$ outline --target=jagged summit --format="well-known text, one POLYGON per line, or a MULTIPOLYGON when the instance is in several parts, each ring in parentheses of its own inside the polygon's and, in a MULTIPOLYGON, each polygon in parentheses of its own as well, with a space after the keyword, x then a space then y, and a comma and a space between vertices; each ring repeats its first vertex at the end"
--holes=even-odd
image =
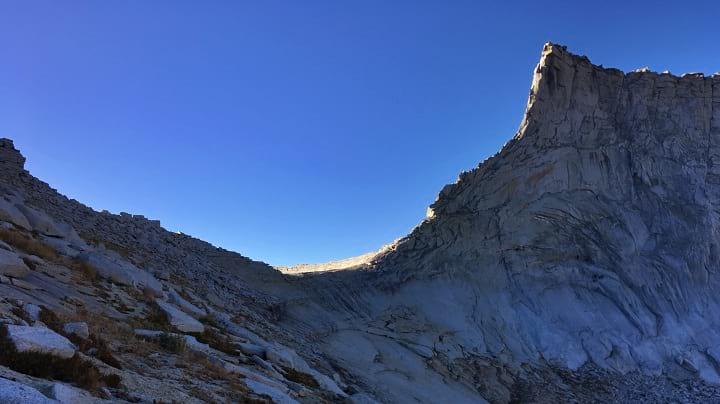
POLYGON ((16 149, 12 140, 7 138, 0 138, 0 162, 3 166, 3 169, 11 171, 24 171, 25 157, 16 149))

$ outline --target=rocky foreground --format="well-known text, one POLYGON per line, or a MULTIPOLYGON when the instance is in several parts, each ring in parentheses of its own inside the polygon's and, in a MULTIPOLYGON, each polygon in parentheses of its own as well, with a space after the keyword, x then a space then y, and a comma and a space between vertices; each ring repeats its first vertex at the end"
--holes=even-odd
POLYGON ((183 402, 372 403, 509 402, 720 402, 719 244, 720 208, 720 77, 692 74, 681 77, 645 71, 626 73, 594 65, 557 45, 547 44, 536 69, 525 117, 516 136, 497 154, 443 189, 426 218, 411 234, 374 253, 337 262, 279 270, 193 238, 164 230, 158 222, 134 215, 97 212, 59 193, 23 169, 25 160, 9 139, 0 140, 0 403, 183 402))

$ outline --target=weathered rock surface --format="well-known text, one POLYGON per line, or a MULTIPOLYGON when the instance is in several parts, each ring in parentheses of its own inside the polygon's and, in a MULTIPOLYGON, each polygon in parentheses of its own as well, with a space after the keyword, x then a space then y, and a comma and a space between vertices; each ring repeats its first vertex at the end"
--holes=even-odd
POLYGON ((98 403, 104 401, 92 396, 90 393, 85 391, 63 383, 54 383, 49 389, 48 396, 63 404, 89 404, 98 403))
POLYGON ((16 325, 5 325, 7 333, 7 337, 12 343, 17 351, 21 353, 29 352, 44 353, 53 355, 62 358, 70 358, 76 353, 76 347, 68 340, 64 337, 45 327, 20 326, 16 325))
POLYGON ((22 308, 28 319, 32 321, 32 322, 36 322, 39 321, 42 308, 39 306, 35 304, 30 303, 27 303, 23 304, 22 308))
POLYGON ((131 263, 112 256, 111 254, 94 251, 89 251, 79 255, 78 258, 94 269, 102 277, 107 278, 119 284, 133 286, 140 288, 147 288, 158 295, 163 295, 163 289, 162 284, 149 273, 137 267, 131 263))
POLYGON ((0 220, 13 224, 17 226, 26 230, 31 230, 31 226, 28 220, 22 212, 13 204, 9 201, 4 198, 0 198, 0 220))
POLYGON ((705 352, 720 342, 719 325, 712 319, 720 301, 714 291, 720 281, 717 263, 720 222, 716 209, 720 201, 720 77, 696 75, 679 77, 649 72, 628 73, 598 67, 556 45, 547 45, 535 74, 526 115, 518 134, 501 152, 444 189, 431 208, 431 217, 380 260, 382 286, 402 285, 405 290, 424 290, 423 281, 435 278, 454 294, 450 296, 437 288, 426 294, 420 311, 448 331, 459 330, 456 317, 437 318, 433 303, 454 308, 471 319, 478 332, 465 331, 454 339, 466 349, 510 354, 517 360, 554 359, 573 369, 589 361, 621 372, 633 369, 656 373, 681 354, 692 356, 695 370, 708 381, 720 381, 715 369, 717 359, 705 352))
POLYGON ((74 335, 82 339, 87 339, 90 335, 88 324, 84 322, 73 322, 71 323, 67 323, 63 325, 63 333, 66 335, 74 335))
POLYGON ((205 317, 208 313, 204 310, 191 303, 182 297, 178 292, 172 289, 168 293, 168 297, 170 302, 176 305, 184 311, 189 314, 197 318, 205 317))
POLYGON ((0 274, 11 277, 21 278, 27 275, 30 271, 30 270, 18 254, 4 249, 0 249, 0 274))
POLYGON ((53 219, 43 212, 23 204, 17 204, 16 206, 29 221, 31 229, 45 235, 56 237, 63 237, 64 233, 59 229, 56 223, 53 219))
POLYGON ((4 404, 58 404, 58 401, 50 399, 42 394, 40 391, 29 386, 3 378, 0 378, 0 402, 4 404))
POLYGON ((258 394, 270 396, 274 403, 281 404, 297 404, 298 402, 290 397, 284 392, 281 391, 274 387, 258 382, 251 379, 247 381, 248 387, 258 394))
POLYGON ((204 325, 192 317, 171 304, 161 300, 156 300, 156 303, 165 314, 171 325, 180 331, 191 333, 200 333, 204 331, 204 325))
POLYGON ((264 401, 268 396, 261 396, 244 383, 248 377, 268 386, 291 400, 332 401, 336 396, 313 383, 308 386, 286 379, 280 368, 256 357, 247 357, 236 348, 236 343, 250 343, 268 346, 287 339, 277 332, 272 319, 278 299, 248 284, 256 282, 267 285, 287 284, 280 274, 268 266, 187 236, 166 231, 157 222, 133 215, 96 212, 76 201, 67 199, 23 169, 24 159, 9 140, 0 138, 0 198, 12 205, 5 210, 13 213, 1 219, 0 249, 21 258, 31 269, 20 279, 0 274, 0 323, 9 325, 10 332, 2 332, 14 338, 20 351, 46 352, 66 358, 75 353, 69 361, 49 361, 46 367, 17 360, 10 349, 0 353, 0 378, 15 380, 48 396, 71 402, 100 402, 99 398, 89 396, 88 390, 113 402, 182 402, 187 403, 264 401), (167 335, 156 329, 134 334, 131 329, 140 326, 165 330, 166 322, 153 306, 158 297, 169 306, 181 331, 167 335), (66 338, 38 325, 44 325, 69 337, 79 336, 78 347, 71 347, 66 338), (31 212, 32 225, 22 226, 17 217, 22 211, 31 212), (191 316, 205 317, 211 312, 206 328, 191 316), (73 386, 56 384, 56 378, 71 382, 73 386), (156 280, 151 273, 162 273, 163 283, 156 280), (172 303, 165 301, 165 290, 173 292, 169 298, 172 303))

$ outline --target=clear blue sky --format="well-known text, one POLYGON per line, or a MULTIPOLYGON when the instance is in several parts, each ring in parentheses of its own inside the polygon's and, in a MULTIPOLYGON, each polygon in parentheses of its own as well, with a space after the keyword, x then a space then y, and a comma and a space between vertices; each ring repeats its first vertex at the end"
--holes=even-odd
POLYGON ((64 193, 97 209, 138 213, 161 220, 166 228, 187 233, 271 264, 317 262, 365 253, 403 235, 420 221, 441 187, 497 150, 515 133, 525 105, 533 69, 545 41, 567 44, 574 53, 587 54, 593 62, 628 70, 648 65, 654 70, 714 72, 720 70, 720 7, 717 2, 654 3, 638 6, 629 1, 594 3, 591 9, 580 2, 519 2, 492 7, 479 1, 22 1, 0 1, 0 136, 10 137, 29 159, 28 170, 64 193))

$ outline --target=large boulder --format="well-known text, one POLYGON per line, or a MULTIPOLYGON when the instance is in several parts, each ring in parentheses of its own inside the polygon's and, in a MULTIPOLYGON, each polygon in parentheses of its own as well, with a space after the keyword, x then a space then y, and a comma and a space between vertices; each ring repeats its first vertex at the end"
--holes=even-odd
POLYGON ((339 387, 335 381, 310 367, 306 361, 293 350, 278 343, 268 345, 265 353, 267 360, 283 367, 290 368, 297 371, 311 375, 323 389, 330 391, 338 395, 344 397, 348 395, 339 387))
POLYGON ((281 404, 297 404, 298 402, 286 393, 275 387, 267 385, 251 379, 244 380, 248 387, 256 394, 262 395, 266 395, 270 397, 274 403, 281 404))
POLYGON ((32 228, 28 220, 22 212, 15 206, 10 202, 5 199, 0 197, 0 220, 11 223, 17 226, 26 230, 31 230, 32 228))
POLYGON ((50 399, 45 396, 39 391, 29 386, 13 381, 4 378, 0 378, 0 403, 7 404, 57 404, 58 401, 50 399))
POLYGON ((11 277, 20 278, 26 276, 30 271, 30 270, 18 254, 4 249, 0 249, 0 275, 3 275, 11 277))
POLYGON ((182 332, 195 333, 200 333, 204 331, 204 327, 203 324, 171 304, 161 300, 155 300, 158 307, 163 311, 171 325, 182 332))
POLYGON ((212 348, 207 344, 201 343, 193 336, 174 333, 168 333, 163 331, 143 329, 135 329, 134 332, 137 337, 150 340, 157 340, 164 336, 168 336, 174 338, 181 338, 184 340, 187 349, 196 353, 207 355, 212 352, 212 348))
POLYGON ((22 213, 29 223, 31 229, 43 235, 55 238, 60 238, 64 240, 70 245, 78 247, 81 249, 87 249, 87 244, 78 234, 72 226, 64 222, 55 220, 44 212, 30 207, 21 203, 18 203, 14 206, 22 213))
POLYGON ((90 404, 98 402, 99 400, 86 391, 80 389, 64 383, 55 382, 49 389, 48 396, 53 398, 63 404, 90 404))
POLYGON ((24 353, 31 352, 48 354, 67 359, 72 357, 76 351, 76 347, 66 338, 45 327, 20 326, 16 325, 6 325, 7 337, 19 353, 24 353))
POLYGON ((178 292, 171 288, 168 294, 169 300, 180 308, 187 313, 197 318, 205 317, 208 313, 204 310, 191 303, 182 297, 178 292))
POLYGON ((31 303, 26 303, 22 305, 22 308, 28 319, 32 320, 33 323, 39 321, 40 317, 40 313, 42 312, 42 308, 39 306, 35 304, 31 303))
POLYGON ((27 219, 32 229, 33 230, 45 235, 57 237, 63 237, 63 232, 58 227, 55 221, 50 216, 43 212, 29 207, 26 205, 19 203, 15 205, 27 219))
POLYGON ((71 257, 76 257, 84 251, 90 250, 90 248, 84 241, 78 242, 71 242, 67 239, 54 237, 50 236, 41 236, 43 243, 51 247, 58 253, 61 255, 71 257))
POLYGON ((157 295, 163 296, 162 285, 154 276, 147 272, 126 261, 97 252, 84 252, 77 257, 96 271, 100 277, 109 279, 114 282, 122 285, 133 286, 141 289, 146 288, 150 290, 157 295))
POLYGON ((66 335, 73 335, 82 339, 88 339, 90 335, 88 324, 84 322, 72 322, 64 324, 63 329, 63 333, 66 335))

